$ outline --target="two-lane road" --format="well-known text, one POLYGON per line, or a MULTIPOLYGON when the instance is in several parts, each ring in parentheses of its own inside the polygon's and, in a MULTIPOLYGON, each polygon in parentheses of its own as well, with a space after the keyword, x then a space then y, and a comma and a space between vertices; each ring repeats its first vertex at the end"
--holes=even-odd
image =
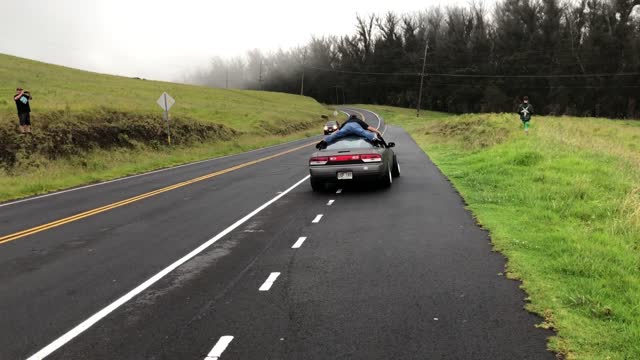
POLYGON ((0 207, 0 242, 0 273, 0 359, 22 359, 34 354, 63 359, 206 359, 354 359, 553 359, 553 355, 545 350, 545 337, 551 334, 533 327, 540 320, 524 311, 524 296, 517 283, 496 275, 503 271, 504 259, 491 251, 487 234, 478 228, 451 186, 402 128, 387 127, 374 113, 356 109, 345 109, 363 114, 368 122, 385 130, 385 140, 395 142, 403 173, 388 190, 352 187, 336 193, 313 194, 307 181, 307 163, 315 138, 177 168, 0 207), (36 228, 37 232, 19 232, 36 228))

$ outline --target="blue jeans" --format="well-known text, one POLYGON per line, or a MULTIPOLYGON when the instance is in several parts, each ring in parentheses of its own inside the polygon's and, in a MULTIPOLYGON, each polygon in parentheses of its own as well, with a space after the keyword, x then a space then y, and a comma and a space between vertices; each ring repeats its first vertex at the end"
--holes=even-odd
POLYGON ((367 139, 372 142, 376 137, 376 134, 367 130, 363 129, 359 124, 355 123, 348 123, 342 127, 339 131, 335 132, 324 139, 329 145, 334 142, 338 139, 344 137, 348 135, 356 135, 367 139))

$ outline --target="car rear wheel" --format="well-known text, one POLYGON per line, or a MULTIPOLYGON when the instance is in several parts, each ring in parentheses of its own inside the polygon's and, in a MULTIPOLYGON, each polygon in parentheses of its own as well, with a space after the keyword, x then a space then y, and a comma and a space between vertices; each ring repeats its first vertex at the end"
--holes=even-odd
POLYGON ((312 178, 310 180, 311 186, 313 191, 317 192, 321 192, 325 190, 325 182, 321 180, 312 178))
POLYGON ((386 175, 381 179, 381 183, 382 187, 386 188, 390 187, 393 181, 392 172, 391 173, 391 168, 389 168, 386 175))
POLYGON ((400 168, 399 162, 398 162, 396 157, 394 156, 393 160, 392 175, 394 177, 399 177, 401 173, 400 168))

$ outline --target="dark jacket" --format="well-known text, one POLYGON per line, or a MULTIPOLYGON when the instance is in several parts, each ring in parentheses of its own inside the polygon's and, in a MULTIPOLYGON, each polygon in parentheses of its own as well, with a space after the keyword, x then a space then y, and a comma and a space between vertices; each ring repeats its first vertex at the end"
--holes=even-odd
MULTIPOLYGON (((16 105, 18 114, 29 113, 30 113, 30 108, 29 101, 32 99, 29 93, 25 92, 17 100, 15 100, 16 105)), ((15 98, 19 93, 14 95, 14 100, 15 98)))
POLYGON ((520 116, 521 121, 528 121, 531 119, 531 115, 534 113, 534 109, 532 105, 529 103, 523 103, 518 107, 518 111, 517 111, 520 116))

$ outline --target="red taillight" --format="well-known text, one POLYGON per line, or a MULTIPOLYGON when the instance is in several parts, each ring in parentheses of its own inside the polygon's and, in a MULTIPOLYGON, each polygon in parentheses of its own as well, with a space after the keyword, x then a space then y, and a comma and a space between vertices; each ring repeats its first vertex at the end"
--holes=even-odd
POLYGON ((383 160, 382 159, 381 155, 377 154, 363 154, 359 156, 361 160, 366 163, 373 162, 380 162, 383 160))
POLYGON ((309 162, 309 165, 325 165, 329 161, 329 157, 312 157, 309 162))
MULTIPOLYGON (((348 155, 337 155, 328 157, 328 163, 357 163, 362 162, 366 163, 377 162, 382 162, 382 157, 378 154, 352 154, 348 155)), ((327 162, 320 164, 317 165, 323 165, 327 162)))
POLYGON ((339 155, 337 156, 333 156, 329 157, 329 161, 334 162, 340 162, 355 161, 360 160, 360 155, 339 155))

